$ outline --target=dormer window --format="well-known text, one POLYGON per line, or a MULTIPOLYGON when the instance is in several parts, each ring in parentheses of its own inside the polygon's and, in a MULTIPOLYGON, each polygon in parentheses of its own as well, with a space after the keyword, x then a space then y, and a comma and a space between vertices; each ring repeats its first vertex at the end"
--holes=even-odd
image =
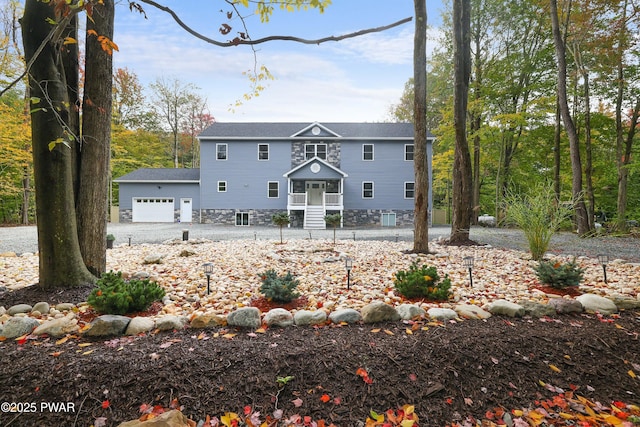
POLYGON ((317 144, 313 144, 307 143, 305 146, 305 160, 308 160, 314 157, 317 157, 326 160, 327 156, 327 144, 321 143, 317 144))

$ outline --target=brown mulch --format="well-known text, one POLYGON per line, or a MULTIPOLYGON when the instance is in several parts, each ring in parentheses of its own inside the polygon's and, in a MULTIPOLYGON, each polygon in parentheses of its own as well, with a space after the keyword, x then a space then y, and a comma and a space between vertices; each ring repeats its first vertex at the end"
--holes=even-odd
MULTIPOLYGON (((111 426, 139 417, 141 404, 169 406, 176 398, 186 415, 197 421, 231 411, 241 414, 246 405, 266 416, 281 408, 286 416, 297 414, 341 426, 356 426, 365 421, 371 409, 379 413, 408 404, 414 405, 422 426, 445 426, 454 421, 462 423, 470 417, 481 420, 488 411, 533 408, 565 389, 607 406, 616 400, 640 406, 640 313, 627 312, 618 317, 582 315, 537 319, 492 317, 486 321, 426 322, 401 322, 367 325, 273 328, 255 331, 226 328, 164 332, 145 336, 95 340, 71 337, 58 343, 52 338, 0 341, 0 401, 36 403, 36 413, 0 413, 0 426, 89 426, 100 420, 111 426), (72 402, 75 410, 68 413, 41 411, 42 402, 72 402), (364 368, 373 382, 367 385, 357 369, 364 368), (278 385, 278 379, 293 376, 286 385, 278 385)), ((32 303, 45 299, 36 288, 0 295, 0 305, 8 306, 13 301, 32 303)), ((85 299, 89 288, 58 296, 60 301, 75 302, 85 299)))

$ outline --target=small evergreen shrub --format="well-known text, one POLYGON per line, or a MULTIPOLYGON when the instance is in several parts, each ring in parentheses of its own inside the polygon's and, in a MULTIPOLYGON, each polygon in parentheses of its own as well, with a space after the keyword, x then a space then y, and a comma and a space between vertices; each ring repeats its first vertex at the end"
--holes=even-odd
POLYGON ((564 289, 571 286, 578 286, 583 277, 584 270, 578 267, 574 258, 571 262, 562 264, 558 262, 554 263, 546 261, 540 261, 538 265, 534 269, 539 280, 543 283, 557 289, 564 289))
POLYGON ((103 274, 97 282, 97 288, 93 289, 88 298, 88 302, 97 312, 105 314, 117 314, 121 315, 145 310, 155 301, 161 300, 165 296, 165 292, 156 282, 151 282, 147 279, 142 280, 134 279, 126 282, 122 277, 122 273, 107 272, 103 274))
POLYGON ((435 267, 427 267, 426 265, 418 266, 417 262, 413 262, 408 271, 404 270, 396 272, 394 281, 396 291, 407 298, 411 298, 422 297, 433 300, 446 300, 449 299, 451 283, 447 275, 442 281, 440 278, 435 267))
POLYGON ((289 271, 284 275, 280 276, 272 268, 260 275, 262 282, 260 289, 260 292, 270 301, 286 303, 292 301, 300 295, 295 290, 299 283, 289 271))

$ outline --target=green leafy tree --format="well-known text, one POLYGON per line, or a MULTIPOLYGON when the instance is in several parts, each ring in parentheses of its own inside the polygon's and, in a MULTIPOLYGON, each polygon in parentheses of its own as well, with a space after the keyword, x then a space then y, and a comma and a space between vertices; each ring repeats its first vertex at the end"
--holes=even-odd
POLYGON ((338 213, 333 214, 325 215, 324 219, 326 224, 333 228, 333 242, 335 246, 336 240, 336 230, 342 223, 342 216, 338 213))
POLYGON ((272 216, 272 221, 275 225, 279 227, 280 235, 280 243, 283 244, 283 227, 289 225, 290 223, 290 218, 288 213, 284 212, 280 212, 273 215, 272 216))

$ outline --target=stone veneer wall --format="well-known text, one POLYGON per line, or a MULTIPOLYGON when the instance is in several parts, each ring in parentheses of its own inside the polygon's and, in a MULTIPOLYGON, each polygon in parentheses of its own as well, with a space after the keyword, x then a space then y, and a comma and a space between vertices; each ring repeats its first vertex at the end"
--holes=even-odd
POLYGON ((326 161, 333 166, 340 169, 340 153, 341 147, 340 142, 305 141, 296 141, 292 142, 291 167, 293 168, 305 162, 305 152, 304 148, 306 144, 327 144, 327 157, 326 161))
POLYGON ((236 215, 237 212, 249 212, 249 222, 250 226, 268 226, 273 225, 271 218, 274 214, 282 212, 284 211, 280 209, 273 209, 255 210, 251 209, 247 210, 223 209, 206 209, 202 211, 202 223, 207 223, 225 225, 235 225, 236 215))
POLYGON ((119 222, 124 223, 131 223, 132 221, 132 210, 130 209, 123 209, 119 210, 119 222))
POLYGON ((377 210, 345 210, 343 213, 344 218, 343 222, 345 227, 376 226, 381 226, 381 213, 396 213, 396 226, 403 227, 413 226, 414 222, 414 210, 397 210, 393 211, 377 210))

